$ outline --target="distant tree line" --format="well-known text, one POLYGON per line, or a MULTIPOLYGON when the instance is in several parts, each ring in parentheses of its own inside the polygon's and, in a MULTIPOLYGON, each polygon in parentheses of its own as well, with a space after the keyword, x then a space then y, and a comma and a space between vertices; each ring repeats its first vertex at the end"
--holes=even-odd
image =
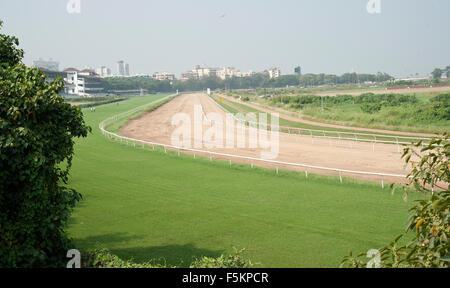
POLYGON ((199 79, 192 79, 184 81, 179 80, 169 81, 161 81, 149 78, 138 77, 120 78, 107 78, 103 80, 105 91, 110 92, 121 90, 131 90, 146 89, 150 93, 165 92, 169 92, 177 90, 181 92, 186 91, 197 91, 209 88, 214 90, 219 89, 244 89, 267 88, 277 88, 289 86, 314 87, 314 86, 331 85, 356 84, 368 82, 372 82, 377 83, 384 82, 394 79, 386 73, 368 74, 346 73, 340 76, 327 74, 284 75, 277 78, 270 79, 268 75, 261 73, 246 77, 234 77, 223 80, 217 77, 206 77, 199 79))
POLYGON ((450 66, 447 66, 447 67, 443 69, 437 68, 432 71, 431 74, 433 78, 433 79, 438 80, 444 75, 446 75, 447 78, 450 78, 450 66))

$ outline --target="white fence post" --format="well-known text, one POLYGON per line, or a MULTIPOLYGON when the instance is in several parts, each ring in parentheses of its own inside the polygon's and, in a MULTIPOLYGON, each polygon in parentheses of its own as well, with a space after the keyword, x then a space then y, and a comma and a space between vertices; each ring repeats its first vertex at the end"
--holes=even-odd
MULTIPOLYGON (((276 173, 279 174, 279 165, 284 165, 288 166, 301 167, 305 167, 305 177, 308 178, 308 168, 329 171, 338 171, 339 175, 340 183, 343 183, 342 173, 377 176, 381 176, 382 187, 384 190, 384 177, 399 177, 404 178, 407 176, 401 175, 358 171, 325 167, 278 161, 257 158, 223 153, 217 153, 209 151, 190 149, 182 149, 184 150, 194 152, 194 160, 196 157, 196 152, 203 154, 209 153, 210 162, 211 160, 212 162, 213 154, 225 157, 232 157, 229 159, 230 167, 232 166, 232 158, 251 160, 251 169, 254 165, 254 161, 261 161, 265 163, 269 163, 276 164, 276 173)), ((134 147, 136 147, 136 142, 141 143, 144 150, 146 145, 152 145, 153 152, 155 150, 155 146, 162 147, 167 155, 167 147, 175 150, 176 148, 180 157, 182 148, 170 145, 139 140, 120 136, 114 133, 105 130, 104 127, 105 123, 111 119, 119 119, 118 115, 107 119, 100 123, 99 126, 102 134, 111 139, 118 140, 122 143, 124 139, 128 146, 128 140, 133 142, 134 147)), ((337 132, 340 140, 347 139, 342 137, 342 134, 353 134, 355 138, 355 141, 359 141, 357 135, 373 136, 372 142, 373 146, 373 150, 375 150, 375 145, 378 140, 376 137, 380 135, 355 133, 337 132)), ((400 145, 399 138, 408 139, 415 137, 387 136, 385 137, 391 137, 396 139, 396 142, 392 141, 387 141, 389 143, 400 145)), ((325 137, 332 139, 337 139, 337 137, 326 136, 325 130, 313 130, 319 133, 322 131, 325 137)), ((305 132, 310 131, 310 135, 314 144, 314 135, 312 129, 306 129, 305 132)), ((370 143, 370 138, 361 140, 370 143)), ((138 110, 133 108, 132 112, 136 112, 138 110)), ((301 136, 301 130, 299 130, 299 136, 301 136)), ((353 143, 351 140, 351 146, 353 149, 353 143)), ((386 141, 380 140, 382 143, 386 141)), ((421 145, 425 145, 423 141, 421 145)), ((145 105, 146 108, 149 105, 145 105)))

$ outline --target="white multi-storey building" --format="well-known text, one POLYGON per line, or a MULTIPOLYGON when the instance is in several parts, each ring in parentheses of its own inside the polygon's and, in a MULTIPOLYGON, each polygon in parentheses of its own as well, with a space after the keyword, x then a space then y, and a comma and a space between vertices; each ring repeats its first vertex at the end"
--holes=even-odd
POLYGON ((111 74, 111 69, 104 66, 103 66, 99 68, 96 68, 95 73, 96 71, 96 74, 103 78, 108 77, 110 77, 112 73, 111 74))
POLYGON ((167 72, 157 72, 152 75, 152 77, 153 79, 160 80, 160 81, 167 80, 173 81, 175 79, 175 75, 171 73, 167 72))
POLYGON ((269 76, 272 80, 272 78, 276 78, 280 77, 281 73, 280 69, 279 69, 275 67, 268 69, 269 76))
POLYGON ((121 60, 117 62, 117 75, 120 76, 125 76, 125 70, 124 61, 121 60))
POLYGON ((85 69, 80 71, 74 68, 68 68, 63 71, 68 75, 64 78, 65 84, 65 93, 71 95, 84 97, 88 97, 93 94, 100 93, 104 90, 99 80, 99 76, 91 69, 85 69))
POLYGON ((182 74, 181 80, 194 79, 199 79, 205 77, 217 77, 223 80, 228 78, 237 77, 246 77, 254 75, 254 72, 250 70, 250 71, 243 73, 236 69, 231 67, 217 68, 213 68, 207 67, 203 68, 198 65, 192 70, 182 74))
POLYGON ((127 62, 125 65, 125 71, 123 72, 125 72, 124 76, 128 76, 126 77, 130 76, 130 72, 129 65, 127 62))

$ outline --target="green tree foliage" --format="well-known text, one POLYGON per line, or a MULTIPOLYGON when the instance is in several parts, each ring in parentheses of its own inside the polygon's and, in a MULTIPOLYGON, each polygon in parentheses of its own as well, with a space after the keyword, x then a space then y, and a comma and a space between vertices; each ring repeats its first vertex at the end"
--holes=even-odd
POLYGON ((86 137, 90 129, 85 124, 80 109, 64 102, 63 96, 58 95, 64 84, 60 78, 51 83, 45 82, 45 76, 38 68, 30 68, 20 63, 23 52, 17 49, 18 42, 16 38, 0 34, 0 53, 1 57, 0 78, 0 267, 58 267, 64 265, 66 252, 70 245, 64 229, 66 222, 75 203, 80 199, 81 195, 66 186, 73 153, 74 137, 86 137))
MULTIPOLYGON (((174 266, 163 265, 156 263, 153 261, 149 261, 142 263, 137 263, 132 260, 124 260, 113 254, 108 249, 98 249, 82 253, 82 267, 85 268, 178 268, 174 266)), ((190 264, 190 268, 249 268, 253 267, 253 263, 249 260, 243 257, 242 255, 245 250, 238 250, 236 248, 234 254, 223 254, 217 258, 207 257, 203 257, 196 259, 190 264)))
POLYGON ((438 80, 442 77, 443 73, 443 71, 441 69, 437 68, 431 73, 433 78, 433 79, 438 80))
POLYGON ((150 93, 164 92, 168 92, 173 91, 173 87, 171 86, 170 81, 159 81, 154 79, 141 77, 116 77, 112 78, 108 78, 102 79, 103 86, 106 92, 113 92, 117 90, 131 90, 146 89, 150 93))
POLYGON ((420 103, 418 99, 415 95, 403 94, 380 94, 366 93, 358 96, 342 95, 333 97, 327 96, 322 97, 313 95, 295 96, 291 96, 279 95, 272 98, 271 101, 273 105, 288 105, 292 108, 297 109, 302 109, 306 106, 311 106, 320 107, 322 98, 325 105, 329 107, 332 105, 351 104, 358 104, 364 113, 373 114, 380 112, 385 107, 403 107, 413 119, 421 122, 428 121, 450 120, 450 93, 442 93, 430 99, 424 103, 420 103))
MULTIPOLYGON (((415 206, 410 209, 410 215, 405 234, 400 235, 392 242, 379 250, 380 254, 380 267, 418 268, 431 267, 450 267, 450 193, 449 189, 450 177, 450 139, 447 134, 442 137, 434 139, 427 146, 420 142, 411 147, 405 148, 403 156, 406 163, 412 164, 412 170, 408 177, 410 177, 410 184, 419 192, 429 195, 426 200, 419 200, 415 206), (415 233, 413 239, 405 245, 400 244, 400 238, 411 236, 407 232, 415 233)), ((366 267, 369 260, 364 252, 355 257, 351 254, 343 259, 341 266, 355 268, 366 267)))
POLYGON ((386 74, 379 73, 375 75, 369 74, 364 74, 348 73, 340 76, 321 74, 291 75, 284 75, 277 78, 270 79, 268 74, 259 73, 248 77, 236 77, 228 78, 223 80, 214 76, 197 79, 192 79, 184 81, 177 80, 171 81, 159 81, 154 79, 141 77, 129 77, 107 78, 102 80, 105 91, 112 92, 119 90, 137 90, 142 88, 147 90, 151 93, 164 92, 171 92, 176 90, 183 91, 199 91, 207 88, 214 89, 242 89, 265 88, 276 88, 290 86, 301 86, 305 87, 323 85, 353 84, 362 83, 367 81, 374 82, 384 82, 393 78, 386 74))
MULTIPOLYGON (((289 96, 279 95, 271 99, 271 103, 275 104, 279 103, 286 104, 317 105, 315 106, 321 105, 322 98, 325 104, 361 104, 371 108, 375 106, 374 110, 368 110, 367 113, 373 113, 379 111, 383 106, 387 106, 391 107, 403 105, 413 105, 418 103, 418 100, 415 95, 391 94, 379 94, 368 93, 357 96, 346 95, 330 96, 317 96, 313 95, 295 96, 289 96)), ((361 109, 366 112, 364 108, 361 109)))
POLYGON ((418 120, 432 121, 435 120, 450 120, 450 93, 444 93, 430 99, 430 102, 417 108, 415 112, 416 118, 418 120))
POLYGON ((167 268, 161 265, 155 264, 151 262, 140 263, 136 263, 131 260, 124 260, 113 254, 107 249, 96 249, 96 250, 85 252, 87 253, 82 253, 82 268, 167 268))
POLYGON ((382 107, 382 104, 380 103, 363 103, 361 106, 361 110, 366 113, 371 114, 372 114, 376 113, 380 111, 382 107))
POLYGON ((255 265, 251 261, 243 257, 242 254, 245 250, 244 249, 240 250, 235 249, 235 253, 227 255, 223 254, 217 258, 205 257, 200 258, 191 263, 190 268, 251 268, 255 265))
MULTIPOLYGON (((17 37, 6 35, 0 34, 0 64, 4 67, 11 66, 15 64, 20 62, 23 57, 23 50, 17 48, 19 41, 17 37)), ((0 20, 0 30, 2 27, 3 21, 0 20)))

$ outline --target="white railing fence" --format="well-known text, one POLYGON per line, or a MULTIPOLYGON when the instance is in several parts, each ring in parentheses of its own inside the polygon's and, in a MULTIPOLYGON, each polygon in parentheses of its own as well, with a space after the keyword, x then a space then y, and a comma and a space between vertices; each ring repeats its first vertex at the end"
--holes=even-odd
MULTIPOLYGON (((400 145, 411 145, 415 142, 422 141, 424 146, 428 140, 429 142, 433 138, 410 136, 404 136, 390 135, 376 134, 352 132, 326 130, 322 130, 284 126, 279 126, 279 129, 285 130, 289 134, 293 134, 301 136, 311 137, 313 144, 314 142, 314 138, 322 138, 340 140, 345 140, 355 142, 365 142, 373 144, 373 150, 375 150, 375 143, 392 144, 397 145, 398 152, 400 152, 400 145)), ((227 113, 234 115, 214 99, 210 95, 210 99, 217 105, 227 113)), ((257 123, 234 117, 238 121, 242 123, 243 122, 250 125, 259 125, 257 123)), ((268 128, 272 126, 267 123, 268 128)), ((280 131, 282 133, 286 132, 280 131)))
POLYGON ((151 146, 153 151, 157 147, 163 148, 165 153, 169 150, 177 151, 179 156, 181 151, 194 154, 194 159, 197 154, 208 156, 212 162, 213 157, 228 159, 231 167, 232 159, 250 162, 252 167, 256 163, 263 163, 275 166, 278 175, 280 166, 296 168, 303 168, 306 177, 308 177, 308 173, 312 170, 327 172, 333 172, 339 175, 340 183, 343 183, 343 178, 344 174, 349 175, 356 175, 367 176, 371 178, 376 177, 381 183, 381 187, 385 188, 385 178, 397 179, 405 181, 406 175, 359 171, 344 169, 325 167, 296 163, 272 160, 225 153, 221 153, 205 150, 195 149, 141 140, 124 136, 108 131, 105 127, 117 121, 153 105, 154 105, 176 95, 170 95, 160 99, 108 118, 99 123, 99 128, 102 134, 112 140, 120 141, 122 143, 130 144, 136 147, 142 146, 140 147, 151 146))

